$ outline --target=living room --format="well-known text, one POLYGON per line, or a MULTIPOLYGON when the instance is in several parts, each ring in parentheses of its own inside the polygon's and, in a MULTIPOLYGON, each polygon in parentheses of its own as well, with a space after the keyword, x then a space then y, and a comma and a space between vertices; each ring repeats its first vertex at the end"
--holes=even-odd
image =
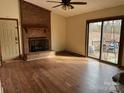
MULTIPOLYGON (((105 93, 109 92, 114 89, 110 87, 114 87, 113 83, 112 78, 115 74, 120 72, 124 67, 124 32, 123 33, 124 27, 124 0, 104 1, 95 0, 94 2, 89 0, 85 0, 88 4, 81 6, 74 5, 74 9, 64 9, 60 7, 52 8, 54 6, 58 4, 51 3, 46 0, 8 0, 2 0, 0 4, 0 43, 0 53, 1 57, 0 68, 0 80, 2 81, 2 85, 4 93, 97 93, 101 92, 105 93), (92 33, 90 36, 91 27, 96 23, 99 30, 94 32, 99 34, 95 37, 92 33), (104 22, 108 22, 111 26, 108 27, 109 28, 111 29, 109 33, 110 35, 104 33, 106 27, 104 22), (120 26, 114 34, 115 24, 120 26), (104 41, 104 36, 108 37, 106 36, 111 37, 104 41), (119 23, 115 23, 116 20, 119 23), (89 38, 93 36, 92 39, 89 38), (102 46, 107 46, 105 48, 102 46), (105 49, 103 52, 103 48, 105 49)), ((79 2, 83 2, 83 0, 78 0, 79 2)), ((77 2, 74 0, 72 0, 72 2, 77 2)))

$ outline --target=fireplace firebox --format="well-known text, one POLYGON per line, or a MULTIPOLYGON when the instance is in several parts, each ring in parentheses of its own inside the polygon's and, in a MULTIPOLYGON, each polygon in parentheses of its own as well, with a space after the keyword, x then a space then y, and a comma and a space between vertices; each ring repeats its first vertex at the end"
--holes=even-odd
POLYGON ((36 52, 45 51, 49 50, 49 40, 45 37, 34 37, 36 38, 32 37, 34 38, 29 38, 29 52, 36 52))

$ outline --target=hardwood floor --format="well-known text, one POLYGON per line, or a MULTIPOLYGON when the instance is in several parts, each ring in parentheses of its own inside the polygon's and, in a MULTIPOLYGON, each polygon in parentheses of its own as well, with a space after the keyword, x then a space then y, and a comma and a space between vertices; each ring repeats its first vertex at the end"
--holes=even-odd
POLYGON ((0 78, 2 82, 2 84, 4 88, 4 93, 109 93, 110 89, 112 85, 112 81, 111 77, 118 72, 119 72, 119 69, 113 66, 108 65, 106 64, 100 63, 94 60, 85 58, 77 57, 72 57, 56 56, 55 58, 38 60, 37 61, 25 62, 21 61, 17 62, 5 63, 1 69, 0 67, 0 78))

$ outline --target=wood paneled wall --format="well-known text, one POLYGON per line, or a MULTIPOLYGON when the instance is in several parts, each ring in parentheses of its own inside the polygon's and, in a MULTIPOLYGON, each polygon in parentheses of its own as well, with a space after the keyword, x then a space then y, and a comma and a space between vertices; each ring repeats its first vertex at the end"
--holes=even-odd
POLYGON ((23 1, 21 1, 21 20, 22 18, 21 22, 22 20, 22 25, 40 25, 45 26, 49 28, 50 28, 50 14, 51 12, 50 11, 37 6, 27 2, 23 1))
POLYGON ((51 49, 51 24, 50 19, 51 21, 50 17, 51 19, 51 12, 48 10, 32 4, 27 2, 23 0, 20 0, 21 16, 21 21, 23 33, 22 37, 23 39, 23 51, 24 55, 28 53, 27 52, 26 50, 29 48, 25 47, 26 46, 25 42, 27 37, 24 36, 26 36, 25 33, 26 29, 31 28, 35 28, 33 29, 38 28, 42 28, 47 29, 47 36, 48 34, 47 38, 49 39, 50 51, 51 49))

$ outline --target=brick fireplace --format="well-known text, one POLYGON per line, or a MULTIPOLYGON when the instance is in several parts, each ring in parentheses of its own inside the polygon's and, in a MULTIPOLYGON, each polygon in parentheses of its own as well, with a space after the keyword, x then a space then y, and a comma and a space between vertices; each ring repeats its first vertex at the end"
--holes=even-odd
POLYGON ((50 31, 46 28, 48 27, 36 26, 25 26, 23 30, 24 44, 24 53, 27 54, 33 52, 38 52, 47 51, 51 50, 51 38, 50 31))
POLYGON ((36 26, 24 26, 23 29, 24 27, 23 31, 23 35, 24 41, 23 39, 24 43, 24 59, 27 60, 33 60, 42 58, 48 56, 54 55, 54 53, 55 52, 51 51, 51 36, 50 31, 46 28, 48 27, 36 26))
POLYGON ((20 0, 21 2, 20 1, 21 5, 20 3, 21 11, 21 21, 23 36, 22 34, 23 38, 23 49, 24 59, 27 60, 32 60, 42 58, 48 57, 50 55, 55 53, 52 51, 51 50, 51 11, 48 10, 37 6, 23 0, 20 0))

